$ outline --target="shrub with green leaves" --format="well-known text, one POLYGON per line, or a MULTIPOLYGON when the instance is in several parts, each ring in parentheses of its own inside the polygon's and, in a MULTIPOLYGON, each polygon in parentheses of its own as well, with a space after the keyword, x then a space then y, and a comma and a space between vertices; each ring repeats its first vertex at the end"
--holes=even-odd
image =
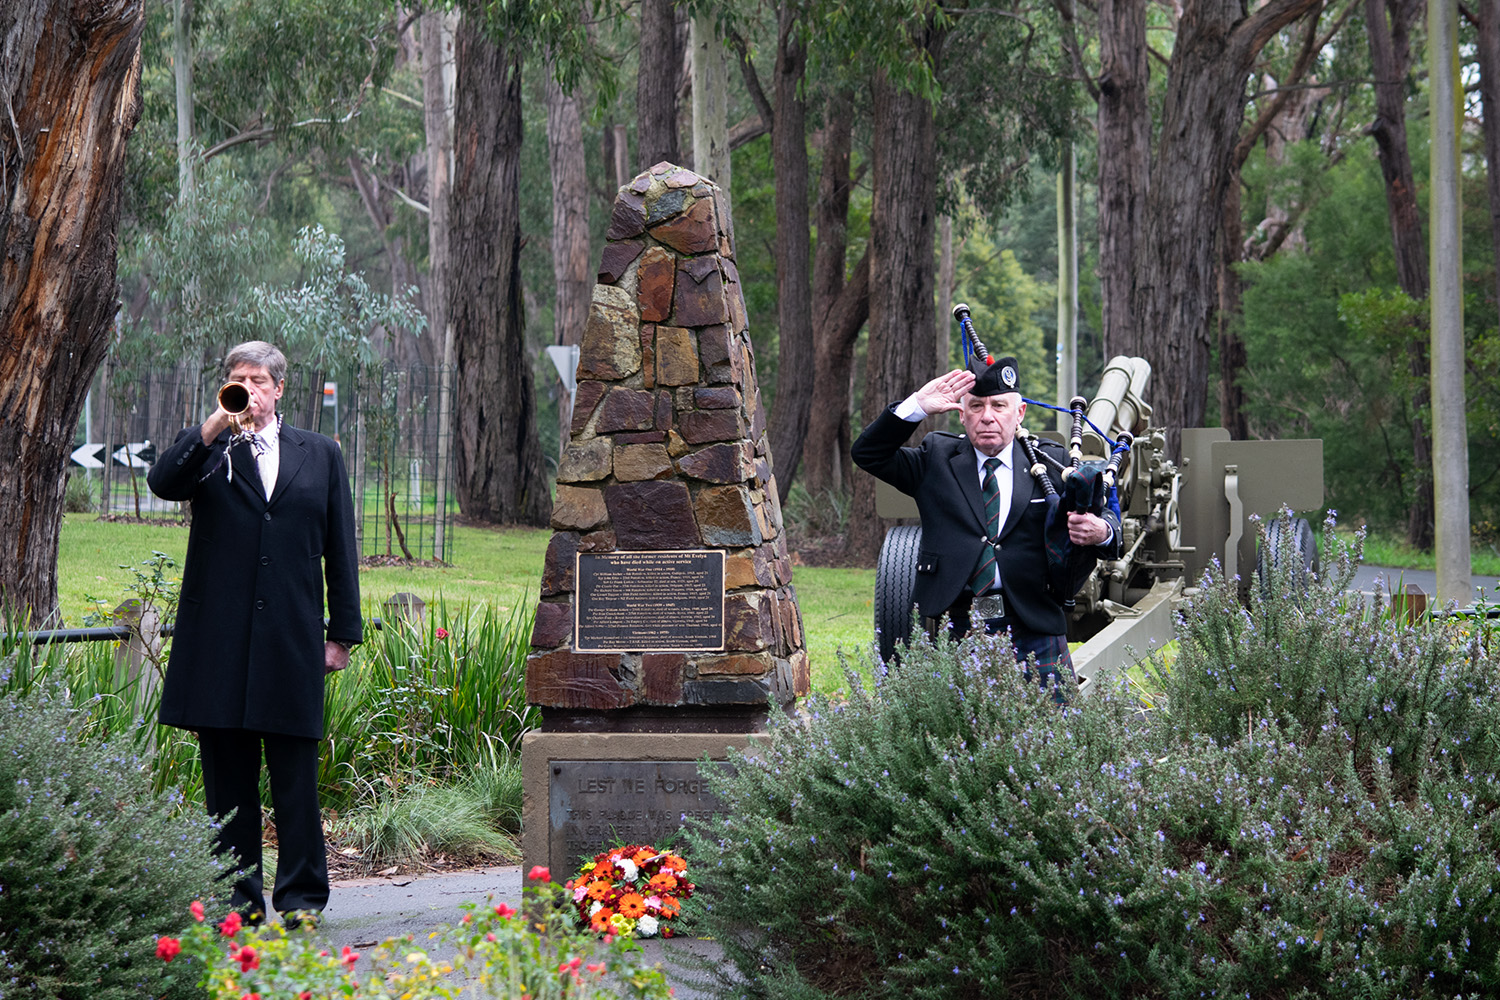
POLYGON ((848 703, 809 698, 803 720, 778 721, 756 749, 733 757, 734 771, 713 778, 726 818, 691 833, 706 931, 723 942, 735 995, 957 997, 1437 997, 1493 995, 1500 984, 1500 705, 1495 663, 1472 624, 1449 618, 1413 626, 1344 592, 1356 555, 1340 549, 1329 531, 1323 545, 1336 549, 1329 577, 1301 591, 1284 575, 1241 607, 1235 582, 1212 577, 1180 611, 1178 657, 1151 712, 1116 684, 1061 709, 1023 679, 1005 645, 988 638, 915 645, 902 663, 863 687, 851 671, 848 703))
MULTIPOLYGON (((83 737, 85 714, 59 693, 39 684, 28 696, 0 696, 0 957, 0 996, 137 1000, 144 996, 192 996, 188 988, 165 983, 154 949, 156 936, 173 931, 192 898, 211 895, 221 866, 210 855, 214 830, 196 809, 182 810, 180 796, 154 796, 146 764, 135 756, 126 741, 111 743, 83 737)), ((11 662, 0 663, 0 676, 9 672, 11 662)))

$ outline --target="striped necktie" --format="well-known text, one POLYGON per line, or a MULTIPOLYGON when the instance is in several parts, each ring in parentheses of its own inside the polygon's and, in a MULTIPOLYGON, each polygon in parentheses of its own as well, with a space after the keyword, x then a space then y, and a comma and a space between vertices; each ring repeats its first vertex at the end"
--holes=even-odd
MULTIPOLYGON (((1000 526, 1000 488, 996 471, 1001 465, 999 458, 989 458, 984 463, 985 474, 982 480, 982 486, 985 503, 986 519, 985 534, 990 539, 997 537, 1000 526)), ((995 579, 997 554, 993 544, 985 544, 970 582, 970 589, 976 595, 980 595, 993 584, 995 579)))

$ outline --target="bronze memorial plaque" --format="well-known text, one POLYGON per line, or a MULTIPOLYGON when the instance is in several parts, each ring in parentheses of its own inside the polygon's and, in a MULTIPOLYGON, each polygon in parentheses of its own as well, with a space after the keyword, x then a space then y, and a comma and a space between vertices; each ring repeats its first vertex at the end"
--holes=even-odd
POLYGON ((724 552, 719 550, 688 550, 684 551, 622 551, 606 553, 578 553, 575 574, 577 602, 575 620, 574 649, 578 652, 655 651, 666 652, 695 652, 723 650, 725 643, 724 589, 724 552))
POLYGON ((712 820, 722 809, 721 803, 712 795, 696 761, 579 761, 555 760, 550 763, 548 858, 555 871, 574 872, 582 859, 591 857, 612 846, 650 845, 662 850, 677 844, 677 834, 687 819, 712 820))

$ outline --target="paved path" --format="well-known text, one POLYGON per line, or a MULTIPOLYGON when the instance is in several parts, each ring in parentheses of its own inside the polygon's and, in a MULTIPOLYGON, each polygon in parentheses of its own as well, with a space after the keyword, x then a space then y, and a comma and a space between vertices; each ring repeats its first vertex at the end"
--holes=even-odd
MULTIPOLYGON (((459 906, 466 901, 483 904, 488 900, 520 908, 523 876, 518 866, 497 866, 442 874, 359 879, 334 882, 320 931, 336 953, 346 945, 362 953, 390 938, 413 934, 420 942, 437 925, 456 923, 465 912, 459 906)), ((667 940, 653 939, 640 942, 650 961, 663 965, 675 990, 676 1000, 695 1000, 712 995, 694 982, 696 974, 688 965, 696 958, 717 962, 721 950, 712 940, 680 937, 667 940)))

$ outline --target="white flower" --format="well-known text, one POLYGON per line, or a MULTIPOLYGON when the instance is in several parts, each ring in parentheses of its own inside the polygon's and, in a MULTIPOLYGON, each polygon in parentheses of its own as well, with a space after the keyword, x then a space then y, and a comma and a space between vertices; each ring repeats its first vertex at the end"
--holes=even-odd
POLYGON ((639 937, 647 938, 655 936, 659 929, 659 921, 655 917, 648 915, 644 915, 637 919, 636 931, 639 937))
POLYGON ((622 870, 624 882, 633 883, 638 879, 638 866, 630 859, 622 858, 616 862, 622 870))
POLYGON ((588 912, 591 917, 601 909, 603 908, 603 904, 599 901, 595 900, 591 904, 588 912))

